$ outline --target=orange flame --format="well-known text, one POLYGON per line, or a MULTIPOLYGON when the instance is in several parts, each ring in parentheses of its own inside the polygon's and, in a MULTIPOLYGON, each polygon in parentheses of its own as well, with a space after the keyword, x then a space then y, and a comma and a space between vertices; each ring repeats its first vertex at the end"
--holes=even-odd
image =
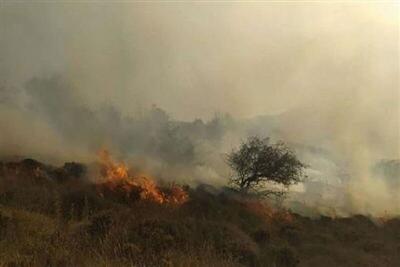
POLYGON ((124 192, 127 197, 134 193, 138 194, 140 199, 152 201, 161 204, 165 203, 172 204, 182 204, 188 200, 188 193, 181 187, 174 185, 167 192, 163 192, 154 181, 154 180, 147 175, 130 176, 127 166, 123 163, 115 162, 111 157, 108 151, 103 150, 98 153, 101 167, 101 176, 106 181, 97 186, 102 195, 102 191, 107 190, 113 192, 120 191, 124 192))
POLYGON ((102 169, 102 176, 108 180, 123 180, 128 178, 128 169, 125 165, 124 163, 117 163, 113 161, 108 151, 106 150, 102 150, 98 152, 98 154, 99 158, 102 169))

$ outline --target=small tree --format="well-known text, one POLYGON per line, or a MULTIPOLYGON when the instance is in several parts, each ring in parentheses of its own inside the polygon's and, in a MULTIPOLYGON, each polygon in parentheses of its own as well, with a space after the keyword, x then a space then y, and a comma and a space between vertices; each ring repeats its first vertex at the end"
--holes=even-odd
POLYGON ((227 155, 227 161, 230 167, 234 170, 234 174, 230 179, 230 183, 241 192, 248 193, 256 193, 265 196, 282 196, 287 190, 290 185, 298 183, 305 177, 304 172, 306 165, 299 161, 293 151, 288 148, 282 141, 274 144, 270 144, 269 139, 261 139, 257 137, 249 137, 246 141, 242 143, 238 150, 234 150, 227 155))

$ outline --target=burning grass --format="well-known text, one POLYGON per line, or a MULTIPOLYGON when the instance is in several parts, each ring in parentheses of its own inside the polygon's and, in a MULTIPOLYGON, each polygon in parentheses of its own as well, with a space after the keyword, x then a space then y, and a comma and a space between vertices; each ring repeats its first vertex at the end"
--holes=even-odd
POLYGON ((136 173, 124 165, 113 160, 108 153, 101 152, 99 182, 94 184, 85 179, 85 166, 77 163, 69 163, 57 168, 31 160, 0 164, 0 266, 255 266, 298 267, 315 266, 400 266, 400 220, 395 218, 381 220, 377 223, 369 218, 361 215, 346 218, 332 217, 307 218, 283 209, 274 209, 264 202, 245 198, 223 190, 209 190, 205 187, 183 188, 178 186, 160 187, 151 176, 136 173))
POLYGON ((120 194, 129 199, 137 199, 151 201, 160 204, 165 204, 180 205, 184 203, 188 200, 188 193, 181 187, 173 184, 168 188, 162 189, 158 186, 153 178, 146 174, 132 174, 124 163, 115 162, 107 150, 103 150, 99 152, 99 162, 101 169, 100 174, 101 172, 100 182, 96 186, 100 195, 120 194))

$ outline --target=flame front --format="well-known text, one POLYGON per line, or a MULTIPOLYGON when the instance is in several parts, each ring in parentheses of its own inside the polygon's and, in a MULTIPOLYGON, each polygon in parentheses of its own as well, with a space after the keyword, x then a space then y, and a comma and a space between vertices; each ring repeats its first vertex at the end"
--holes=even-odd
POLYGON ((101 172, 102 176, 108 180, 109 181, 113 181, 124 180, 128 179, 128 169, 124 163, 118 163, 113 161, 108 151, 106 150, 101 150, 98 154, 100 163, 102 168, 101 172))
POLYGON ((136 194, 140 199, 152 201, 161 204, 165 203, 172 204, 182 204, 188 200, 188 194, 183 188, 175 185, 171 186, 166 192, 163 192, 153 179, 147 175, 142 174, 133 176, 130 175, 127 166, 123 163, 115 162, 111 157, 108 151, 104 150, 99 152, 99 158, 101 169, 101 176, 105 181, 97 185, 100 193, 104 195, 104 191, 108 190, 112 192, 121 192, 125 194, 125 196, 129 196, 136 194))

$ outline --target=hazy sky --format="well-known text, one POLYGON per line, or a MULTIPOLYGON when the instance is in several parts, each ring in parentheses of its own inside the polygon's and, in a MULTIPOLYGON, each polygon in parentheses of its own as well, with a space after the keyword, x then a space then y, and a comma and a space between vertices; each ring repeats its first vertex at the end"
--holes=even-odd
POLYGON ((133 114, 154 104, 164 109, 177 119, 209 118, 216 112, 228 112, 235 116, 248 117, 263 114, 277 113, 293 109, 308 111, 300 112, 288 122, 287 138, 302 136, 324 137, 327 131, 338 139, 348 135, 368 135, 365 139, 377 138, 392 155, 399 151, 400 111, 399 78, 399 4, 394 3, 270 3, 266 2, 240 3, 163 3, 159 2, 145 3, 76 2, 36 3, 3 1, 0 10, 0 81, 8 87, 19 87, 35 76, 42 77, 60 73, 72 84, 71 93, 91 108, 106 103, 113 105, 124 114, 133 114), (303 121, 313 120, 312 129, 304 131, 303 121))
POLYGON ((370 4, 360 2, 351 4, 305 3, 228 3, 163 3, 159 2, 145 3, 79 3, 73 2, 37 3, 2 1, 0 12, 0 79, 9 84, 23 83, 33 76, 41 76, 59 72, 68 76, 77 91, 91 106, 108 101, 127 113, 135 112, 139 108, 155 104, 165 109, 177 118, 186 119, 197 117, 208 117, 216 111, 229 112, 234 115, 245 116, 279 112, 292 108, 304 106, 326 106, 359 100, 377 104, 388 113, 399 112, 399 66, 399 5, 394 3, 382 3, 370 4))
MULTIPOLYGON (((24 154, 44 152, 48 155, 66 155, 70 159, 82 154, 82 146, 73 145, 75 140, 80 140, 89 147, 93 143, 95 147, 102 144, 103 132, 113 132, 112 119, 104 125, 92 123, 99 128, 89 126, 93 111, 105 104, 111 105, 124 115, 132 116, 155 104, 165 110, 175 119, 190 120, 198 117, 208 119, 216 112, 228 112, 235 117, 251 117, 259 115, 283 113, 279 118, 280 138, 291 143, 309 144, 327 149, 345 164, 351 181, 347 189, 353 197, 355 210, 366 212, 388 210, 400 212, 399 196, 389 195, 387 186, 371 174, 370 169, 379 159, 400 159, 399 24, 399 5, 395 1, 370 3, 252 2, 194 2, 190 3, 174 2, 128 2, 112 3, 105 1, 82 2, 74 1, 36 2, 0 0, 0 150, 4 153, 17 153, 24 154), (32 99, 43 113, 34 113, 28 105, 32 99), (60 84, 49 78, 59 74, 68 85, 60 84), (41 78, 26 86, 33 77, 41 78)), ((121 133, 116 133, 111 136, 118 139, 121 133)))

